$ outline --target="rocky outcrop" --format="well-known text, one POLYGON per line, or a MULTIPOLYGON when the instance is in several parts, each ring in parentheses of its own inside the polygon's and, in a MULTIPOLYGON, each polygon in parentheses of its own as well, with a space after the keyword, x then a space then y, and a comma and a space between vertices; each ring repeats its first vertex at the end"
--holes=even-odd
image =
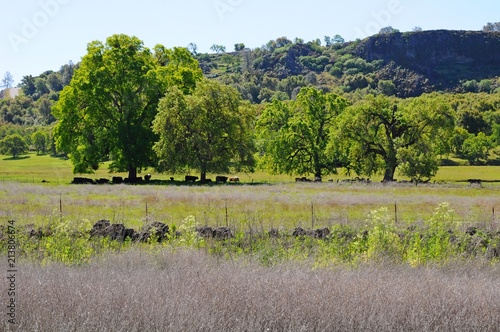
POLYGON ((409 68, 424 69, 432 68, 444 63, 451 64, 470 64, 481 66, 496 65, 500 64, 500 32, 460 31, 437 30, 429 31, 401 33, 379 34, 363 40, 355 49, 355 53, 368 61, 382 59, 387 62, 394 61, 398 64, 409 68))
POLYGON ((363 58, 367 61, 382 60, 386 63, 394 63, 398 66, 412 71, 429 79, 432 84, 446 88, 447 84, 451 87, 456 85, 460 80, 477 79, 485 78, 485 76, 494 77, 500 75, 500 32, 462 31, 436 30, 430 31, 378 34, 363 40, 354 47, 352 53, 363 58), (461 70, 457 71, 458 66, 461 70))

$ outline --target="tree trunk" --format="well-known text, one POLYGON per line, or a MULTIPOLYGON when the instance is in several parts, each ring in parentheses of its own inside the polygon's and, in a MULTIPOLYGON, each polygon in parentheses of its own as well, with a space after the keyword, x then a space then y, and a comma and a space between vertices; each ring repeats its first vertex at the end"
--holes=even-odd
POLYGON ((129 165, 128 168, 128 178, 131 183, 136 182, 137 178, 137 168, 133 166, 129 165))
POLYGON ((322 182, 322 174, 321 169, 315 171, 315 176, 314 181, 317 182, 322 182))
POLYGON ((201 171, 200 180, 201 183, 205 183, 206 181, 206 171, 201 171))
POLYGON ((397 161, 395 156, 388 158, 388 160, 386 160, 386 164, 385 171, 384 175, 383 182, 390 182, 394 181, 394 177, 397 166, 397 161))

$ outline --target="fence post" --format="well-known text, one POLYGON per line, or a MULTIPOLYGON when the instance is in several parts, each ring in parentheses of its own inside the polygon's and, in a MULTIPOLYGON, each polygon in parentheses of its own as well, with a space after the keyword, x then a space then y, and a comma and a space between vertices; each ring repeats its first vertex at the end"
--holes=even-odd
POLYGON ((228 213, 227 200, 225 200, 225 215, 226 227, 229 227, 228 222, 228 213))
POLYGON ((310 229, 314 229, 315 225, 315 219, 314 206, 312 201, 311 204, 311 220, 312 228, 310 229))
POLYGON ((394 206, 395 221, 396 225, 398 223, 397 208, 397 201, 396 203, 395 201, 394 206))
POLYGON ((60 194, 59 206, 60 212, 60 222, 62 222, 63 217, 62 202, 62 194, 60 194))

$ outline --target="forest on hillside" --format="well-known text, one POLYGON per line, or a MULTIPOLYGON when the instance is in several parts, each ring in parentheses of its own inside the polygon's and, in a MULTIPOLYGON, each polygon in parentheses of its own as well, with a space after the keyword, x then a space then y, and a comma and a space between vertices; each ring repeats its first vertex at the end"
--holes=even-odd
MULTIPOLYGON (((292 41, 284 36, 268 42, 260 48, 249 49, 242 43, 234 45, 234 51, 228 53, 224 46, 213 44, 211 54, 199 53, 195 44, 188 45, 189 54, 204 78, 235 89, 241 102, 249 109, 253 118, 251 127, 256 159, 266 155, 265 146, 258 143, 263 139, 257 132, 264 116, 274 110, 288 108, 288 119, 293 121, 296 110, 305 108, 298 99, 299 94, 317 93, 326 98, 341 98, 346 105, 344 109, 354 109, 353 118, 366 108, 409 108, 409 104, 432 100, 444 105, 452 111, 453 125, 448 128, 447 141, 431 154, 439 154, 442 163, 455 163, 455 157, 472 164, 498 164, 500 154, 500 31, 418 31, 402 33, 394 29, 365 39, 346 43, 339 35, 307 42, 298 38, 292 41)), ((57 148, 53 128, 58 122, 53 110, 60 99, 62 90, 71 84, 74 75, 82 65, 69 62, 56 71, 50 70, 36 76, 24 76, 19 85, 21 96, 0 99, 0 141, 11 140, 3 145, 3 152, 12 154, 12 135, 19 135, 24 143, 19 151, 32 150, 40 153, 65 154, 69 152, 57 148)), ((346 166, 361 174, 376 170, 380 155, 370 165, 358 163, 352 164, 338 158, 330 161, 331 167, 346 166)), ((271 171, 298 174, 314 174, 322 171, 302 167, 282 168, 273 164, 271 171)), ((158 54, 170 54, 156 48, 150 52, 163 67, 167 67, 172 58, 159 59, 158 54)), ((289 124, 282 122, 279 129, 286 128, 289 124)), ((172 80, 185 80, 174 75, 172 80)), ((194 90, 184 89, 189 95, 194 90)))

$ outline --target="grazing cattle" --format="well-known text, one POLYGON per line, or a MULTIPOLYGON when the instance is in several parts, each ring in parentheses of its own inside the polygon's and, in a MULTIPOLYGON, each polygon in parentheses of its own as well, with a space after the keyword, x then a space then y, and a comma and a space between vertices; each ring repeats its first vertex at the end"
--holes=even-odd
POLYGON ((231 182, 238 182, 240 181, 239 177, 235 176, 234 177, 230 177, 229 180, 231 182))
POLYGON ((94 180, 88 178, 78 177, 74 177, 73 181, 70 183, 75 184, 95 184, 94 180))
POLYGON ((216 176, 216 183, 226 183, 228 179, 228 177, 224 176, 216 176))
POLYGON ((112 183, 115 184, 119 184, 123 183, 123 178, 118 176, 114 176, 116 177, 112 177, 112 183))
POLYGON ((198 176, 192 176, 186 175, 185 177, 185 181, 188 182, 196 182, 194 181, 198 180, 198 176))
POLYGON ((109 182, 109 180, 104 178, 101 178, 95 181, 97 182, 95 183, 100 184, 108 184, 109 182))
POLYGON ((139 183, 143 181, 142 177, 137 177, 135 178, 126 178, 122 181, 124 181, 124 183, 129 184, 139 183))
POLYGON ((298 182, 311 182, 313 181, 305 177, 300 177, 302 178, 295 178, 295 181, 298 182))
POLYGON ((144 176, 144 180, 147 182, 151 180, 151 174, 148 174, 144 176))
MULTIPOLYGON (((342 183, 363 183, 367 184, 371 183, 371 182, 370 178, 366 179, 364 178, 357 177, 353 179, 346 179, 339 181, 342 183)), ((337 181, 338 183, 338 180, 337 181)))
POLYGON ((482 187, 482 180, 480 179, 469 179, 466 181, 469 182, 470 187, 471 186, 475 185, 476 186, 482 187))

